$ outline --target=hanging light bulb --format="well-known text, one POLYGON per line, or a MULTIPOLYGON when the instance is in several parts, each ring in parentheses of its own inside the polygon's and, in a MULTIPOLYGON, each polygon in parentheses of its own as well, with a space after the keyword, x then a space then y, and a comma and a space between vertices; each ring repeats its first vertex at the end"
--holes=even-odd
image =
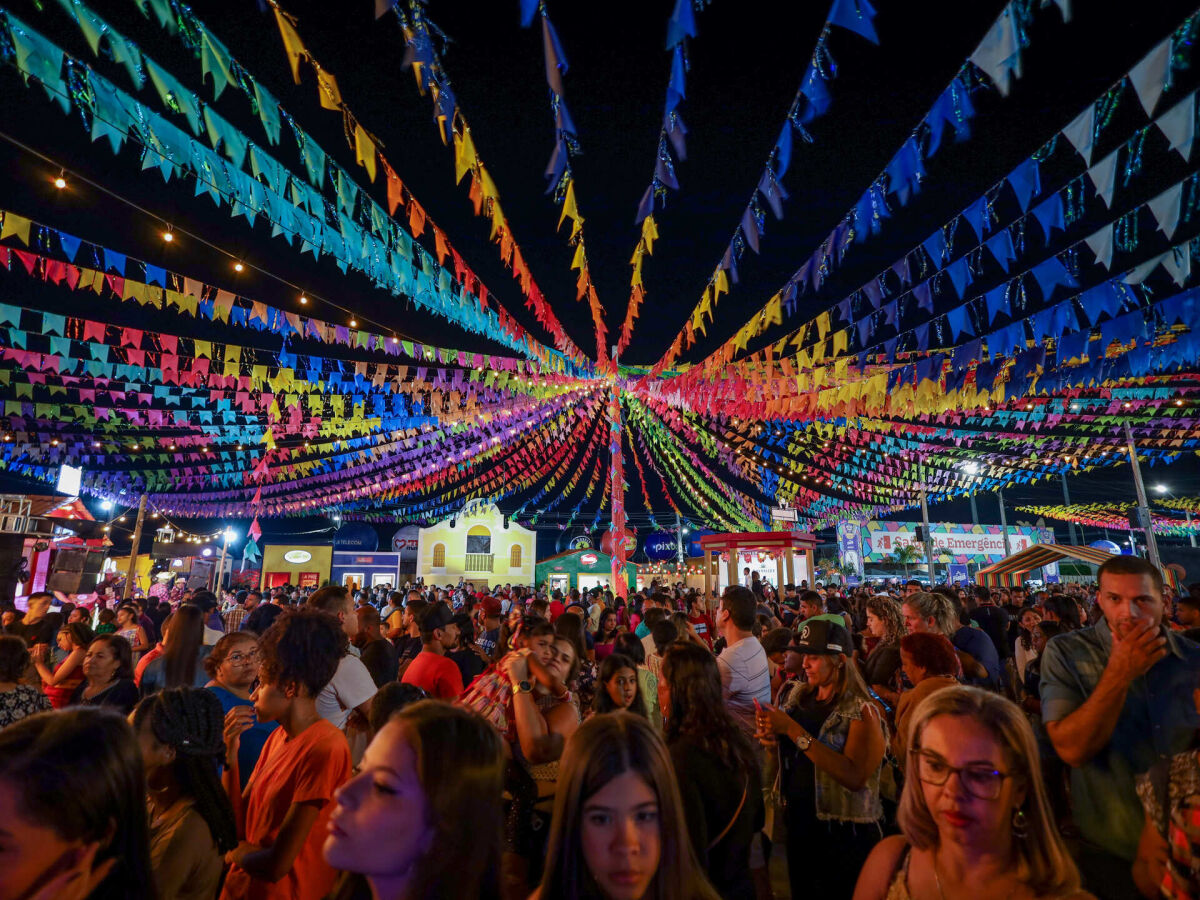
POLYGON ((54 179, 53 184, 57 189, 62 190, 67 187, 67 182, 65 178, 65 170, 60 170, 60 174, 54 179))
POLYGON ((174 236, 173 231, 169 225, 166 230, 162 234, 162 240, 167 243, 170 243, 174 241, 174 236))
POLYGON ((240 272, 244 271, 244 265, 240 260, 235 262, 233 267, 236 272, 240 272))
POLYGON ((352 317, 349 322, 350 327, 354 328, 358 327, 358 324, 356 319, 352 317))
POLYGON ((299 303, 302 305, 307 305, 309 301, 306 295, 302 294, 299 299, 299 303))

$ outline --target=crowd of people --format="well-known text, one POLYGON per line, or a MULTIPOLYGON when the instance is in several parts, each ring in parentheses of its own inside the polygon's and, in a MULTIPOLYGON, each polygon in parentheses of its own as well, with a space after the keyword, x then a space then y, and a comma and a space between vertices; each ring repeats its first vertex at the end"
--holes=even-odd
POLYGON ((1136 557, 1116 557, 1100 568, 1096 582, 1034 591, 976 586, 772 587, 752 575, 713 598, 677 583, 630 595, 462 584, 353 592, 340 586, 217 595, 202 590, 87 607, 41 593, 0 619, 0 898, 497 898, 725 898, 761 900, 782 895, 781 871, 793 896, 887 900, 1200 896, 1200 643, 1200 590, 1172 597, 1157 569, 1136 557))

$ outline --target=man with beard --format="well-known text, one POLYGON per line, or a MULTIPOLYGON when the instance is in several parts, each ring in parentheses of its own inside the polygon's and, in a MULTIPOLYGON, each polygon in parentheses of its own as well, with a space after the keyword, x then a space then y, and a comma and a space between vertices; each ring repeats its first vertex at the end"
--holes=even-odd
POLYGON ((1191 748, 1200 720, 1192 694, 1200 677, 1200 647, 1163 627, 1164 607, 1162 572, 1142 558, 1117 555, 1098 570, 1100 622, 1051 639, 1042 655, 1040 692, 1043 720, 1056 753, 1071 767, 1071 793, 1074 817, 1083 838, 1078 858, 1085 888, 1102 898, 1136 896, 1130 871, 1142 831, 1143 813, 1133 777, 1150 769, 1157 761, 1191 748))
POLYGON ((446 604, 439 602, 431 605, 424 610, 419 622, 422 650, 404 672, 402 682, 423 688, 431 698, 453 700, 463 692, 462 676, 458 666, 446 655, 447 651, 454 650, 458 646, 459 630, 453 619, 453 613, 446 604))

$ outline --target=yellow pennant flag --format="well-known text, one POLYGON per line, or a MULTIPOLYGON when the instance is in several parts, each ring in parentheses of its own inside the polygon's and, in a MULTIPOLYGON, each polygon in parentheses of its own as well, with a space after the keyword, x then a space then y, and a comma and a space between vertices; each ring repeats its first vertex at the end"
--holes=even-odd
POLYGON ((307 52, 298 34, 291 23, 278 7, 274 7, 274 12, 280 31, 285 50, 288 57, 295 83, 299 84, 299 63, 302 56, 308 56, 307 52))
POLYGON ((557 227, 561 227, 564 220, 569 217, 574 221, 579 217, 575 195, 573 178, 568 181, 563 203, 561 215, 557 227))
POLYGON ((342 105, 342 100, 336 79, 332 74, 318 67, 317 73, 319 101, 322 107, 331 110, 339 110, 342 105))
POLYGON ((653 241, 658 238, 658 230, 653 215, 649 215, 644 219, 642 229, 642 236, 645 246, 646 252, 653 254, 653 241))
POLYGON ((11 212, 4 212, 3 226, 0 230, 0 239, 11 236, 16 236, 27 246, 29 241, 31 222, 28 218, 19 216, 11 212))
POLYGON ((376 175, 376 147, 374 142, 361 125, 355 122, 355 145, 356 159, 366 170, 371 181, 374 182, 376 175))
POLYGON ((461 135, 454 133, 455 150, 455 171, 456 183, 460 183, 466 173, 474 169, 477 163, 477 155, 469 129, 464 127, 461 135))

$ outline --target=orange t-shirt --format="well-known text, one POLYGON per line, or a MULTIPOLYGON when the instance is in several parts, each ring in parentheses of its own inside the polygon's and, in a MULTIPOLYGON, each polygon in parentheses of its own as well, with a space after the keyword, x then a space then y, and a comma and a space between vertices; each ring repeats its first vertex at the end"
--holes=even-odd
POLYGON ((335 870, 324 861, 321 850, 327 834, 327 822, 332 811, 334 790, 348 780, 351 769, 351 758, 346 736, 326 720, 320 719, 290 741, 284 728, 277 728, 267 740, 245 790, 245 841, 264 847, 273 844, 292 803, 320 803, 320 813, 290 871, 279 882, 272 883, 253 878, 239 866, 231 867, 221 895, 222 900, 319 900, 331 891, 336 875, 335 870))

